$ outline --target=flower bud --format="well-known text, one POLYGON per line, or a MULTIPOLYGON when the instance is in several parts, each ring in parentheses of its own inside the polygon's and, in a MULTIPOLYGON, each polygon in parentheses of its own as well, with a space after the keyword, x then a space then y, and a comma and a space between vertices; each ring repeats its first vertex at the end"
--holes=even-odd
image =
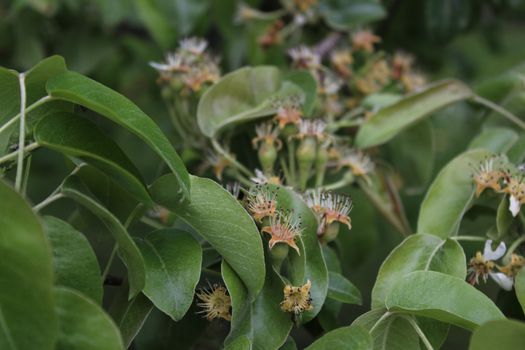
POLYGON ((320 146, 317 151, 317 156, 315 161, 316 179, 316 186, 318 187, 322 186, 323 183, 327 165, 329 157, 327 149, 325 146, 320 146))
POLYGON ((337 238, 339 231, 339 223, 337 222, 333 222, 333 223, 326 225, 324 231, 323 235, 321 236, 321 240, 326 243, 332 242, 333 241, 337 238))
POLYGON ((301 190, 305 190, 309 176, 311 170, 314 164, 316 158, 317 148, 317 143, 315 138, 311 137, 305 137, 301 142, 297 150, 296 155, 298 162, 299 178, 299 182, 301 190))
POLYGON ((275 162, 277 158, 277 152, 276 148, 272 142, 263 142, 260 146, 258 151, 258 155, 260 163, 262 167, 264 174, 268 175, 273 173, 273 169, 275 162))

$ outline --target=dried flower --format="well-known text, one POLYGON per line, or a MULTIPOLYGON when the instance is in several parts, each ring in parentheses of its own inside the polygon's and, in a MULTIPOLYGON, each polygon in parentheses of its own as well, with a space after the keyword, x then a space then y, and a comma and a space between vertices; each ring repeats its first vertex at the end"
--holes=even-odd
POLYGON ((251 177, 250 180, 255 184, 261 185, 268 184, 281 185, 281 181, 279 177, 277 176, 272 176, 268 177, 259 169, 255 169, 255 177, 251 177))
POLYGON ((344 49, 334 51, 331 55, 330 60, 335 70, 341 75, 345 78, 349 78, 352 74, 351 66, 353 62, 353 58, 349 50, 344 49))
POLYGON ((283 291, 284 299, 281 303, 281 309, 286 312, 290 312, 297 315, 305 311, 309 311, 313 309, 311 294, 310 295, 311 283, 309 279, 304 285, 298 286, 286 285, 283 291))
POLYGON ((273 22, 267 29, 265 33, 258 38, 258 42, 261 47, 266 48, 275 45, 280 44, 282 40, 280 33, 284 26, 284 22, 280 19, 273 22))
POLYGON ((521 205, 525 203, 525 184, 522 178, 510 177, 506 176, 506 187, 502 190, 510 195, 509 200, 509 209, 513 216, 517 216, 520 210, 521 205))
POLYGON ((181 40, 179 43, 180 50, 181 50, 196 56, 201 56, 205 51, 208 45, 208 43, 205 39, 194 37, 190 37, 192 38, 186 38, 181 40))
POLYGON ((204 316, 210 321, 216 318, 222 318, 228 321, 232 320, 231 319, 231 301, 230 297, 227 292, 226 288, 215 283, 209 290, 203 289, 196 293, 197 298, 202 302, 197 302, 197 306, 202 307, 200 308, 204 309, 198 312, 206 315, 204 316))
MULTIPOLYGON (((505 177, 505 173, 501 170, 495 170, 494 167, 495 157, 491 157, 480 163, 479 167, 475 171, 473 175, 473 180, 476 184, 476 194, 477 198, 486 188, 491 188, 497 192, 501 191, 500 181, 505 177)), ((518 184, 512 184, 513 186, 518 184)))
POLYGON ((305 193, 304 197, 307 204, 316 214, 319 218, 320 226, 318 230, 318 234, 322 234, 325 230, 327 226, 335 222, 339 222, 346 225, 351 229, 351 220, 349 216, 353 206, 352 201, 350 197, 342 194, 338 194, 330 192, 323 192, 318 189, 316 190, 312 190, 305 193))
POLYGON ((252 143, 255 149, 260 142, 264 142, 270 145, 276 145, 279 150, 282 146, 282 142, 279 138, 280 129, 275 128, 271 122, 265 122, 267 123, 262 123, 256 126, 255 130, 256 132, 256 137, 252 139, 252 143))
POLYGON ((284 243, 296 250, 299 255, 300 255, 299 247, 295 243, 296 238, 301 235, 302 230, 300 226, 300 221, 293 214, 293 212, 284 213, 277 211, 275 215, 270 217, 269 226, 262 227, 261 232, 270 234, 271 236, 269 243, 269 247, 271 250, 276 243, 284 243))
POLYGON ((278 121, 279 128, 283 129, 286 125, 291 124, 298 125, 301 119, 302 115, 302 111, 301 111, 299 102, 295 99, 291 99, 280 103, 276 103, 277 107, 277 113, 274 118, 278 121))
POLYGON ((513 253, 512 255, 511 253, 511 258, 510 262, 506 265, 502 267, 498 266, 499 271, 500 271, 509 277, 514 278, 517 274, 525 265, 525 258, 519 255, 513 253))
POLYGON ((356 176, 362 176, 364 177, 371 172, 374 168, 374 164, 368 156, 364 153, 360 151, 351 149, 353 150, 346 150, 339 161, 339 166, 347 166, 351 169, 352 173, 356 176))
POLYGON ((409 73, 411 70, 414 59, 413 56, 401 51, 397 51, 394 55, 392 62, 392 79, 401 79, 401 77, 409 73))
MULTIPOLYGON (((222 180, 222 175, 225 169, 231 165, 231 162, 225 157, 221 155, 219 155, 211 151, 209 151, 206 158, 207 158, 207 162, 212 166, 214 174, 215 175, 217 179, 222 180)), ((230 156, 234 157, 233 155, 230 156)))
POLYGON ((317 0, 293 0, 293 2, 295 6, 298 10, 302 12, 306 12, 311 9, 311 7, 317 4, 317 0))
POLYGON ((362 50, 371 53, 374 51, 374 44, 381 42, 381 38, 375 35, 370 31, 366 30, 362 30, 357 32, 353 34, 352 39, 352 48, 354 51, 358 50, 362 50))
POLYGON ((468 282, 474 285, 479 283, 479 277, 482 277, 483 281, 486 282, 489 275, 499 286, 506 290, 512 290, 513 279, 508 277, 507 275, 501 272, 493 272, 496 265, 494 261, 500 259, 505 254, 506 246, 504 242, 501 242, 495 250, 492 250, 492 240, 487 240, 485 243, 483 255, 481 252, 477 252, 475 256, 470 260, 469 264, 468 275, 467 273, 468 282))
POLYGON ((247 208, 252 216, 256 221, 261 222, 263 218, 268 217, 272 217, 276 215, 276 193, 268 188, 258 185, 252 189, 248 195, 247 200, 247 208))
POLYGON ((295 68, 310 69, 316 69, 320 66, 321 58, 320 56, 309 48, 305 46, 298 46, 300 47, 290 49, 288 52, 289 55, 292 59, 292 63, 295 68))
POLYGON ((299 124, 299 131, 297 137, 301 139, 305 137, 311 137, 315 138, 319 141, 324 140, 326 136, 325 131, 326 124, 323 120, 319 119, 311 120, 313 119, 302 119, 299 124))

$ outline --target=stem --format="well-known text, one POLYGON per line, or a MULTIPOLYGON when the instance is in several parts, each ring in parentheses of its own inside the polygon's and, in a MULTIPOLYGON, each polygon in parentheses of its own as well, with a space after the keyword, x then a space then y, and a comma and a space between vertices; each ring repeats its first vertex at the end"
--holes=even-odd
POLYGON ((295 145, 293 140, 289 139, 287 141, 288 157, 289 173, 289 177, 290 177, 287 182, 288 182, 293 186, 291 187, 295 187, 296 181, 296 174, 295 149, 295 145))
POLYGON ((452 237, 449 238, 456 240, 457 241, 474 241, 485 242, 486 240, 486 238, 475 236, 454 236, 452 237))
POLYGON ((410 234, 401 223, 391 210, 384 204, 382 200, 377 193, 376 193, 367 185, 361 181, 357 181, 360 187, 368 198, 369 198, 379 211, 392 226, 400 233, 405 237, 410 234))
POLYGON ((21 191, 22 195, 25 196, 27 191, 27 183, 28 185, 30 171, 32 158, 31 154, 29 154, 26 160, 26 165, 24 169, 24 173, 21 191))
POLYGON ((214 147, 215 151, 221 155, 227 160, 235 167, 238 169, 247 176, 249 177, 253 177, 253 176, 252 172, 236 160, 222 148, 214 136, 211 139, 213 147, 214 147))
POLYGON ((345 176, 340 180, 333 183, 322 186, 321 187, 323 191, 332 191, 346 186, 351 184, 354 180, 354 176, 345 176))
POLYGON ((525 124, 522 120, 512 113, 495 103, 489 100, 476 95, 477 96, 474 96, 472 100, 496 112, 506 118, 510 121, 517 125, 521 128, 525 130, 525 124))
MULTIPOLYGON (((45 96, 32 104, 25 109, 26 114, 30 112, 37 107, 48 101, 54 99, 50 96, 45 96)), ((20 113, 18 114, 12 118, 6 123, 0 127, 0 135, 22 117, 20 113)))
POLYGON ((427 350, 434 350, 434 349, 430 342, 427 338, 424 333, 420 328, 414 318, 412 317, 403 316, 412 326, 417 333, 424 344, 427 350))
MULTIPOLYGON (((5 155, 2 157, 0 157, 0 164, 4 163, 4 162, 17 158, 18 154, 19 154, 19 150, 18 150, 6 155, 5 155)), ((28 152, 33 150, 39 147, 41 145, 39 145, 35 142, 24 147, 24 152, 28 152)))
POLYGON ((161 229, 165 228, 165 226, 150 218, 146 217, 141 217, 140 221, 145 224, 156 229, 161 229))
POLYGON ((112 251, 109 257, 104 270, 101 278, 103 282, 106 278, 108 274, 114 259, 118 250, 118 243, 115 243, 113 247, 112 251))
POLYGON ((504 261, 508 261, 511 257, 512 253, 524 242, 525 242, 525 235, 522 235, 521 237, 514 241, 510 247, 508 249, 503 259, 504 261))
POLYGON ((33 211, 37 212, 39 211, 46 206, 55 201, 63 197, 66 197, 61 193, 54 193, 49 196, 41 202, 33 207, 33 211))
POLYGON ((393 314, 394 313, 390 312, 387 311, 382 315, 370 329, 369 333, 371 334, 381 323, 393 314))
POLYGON ((26 98, 25 77, 25 73, 19 73, 20 97, 20 119, 19 130, 18 153, 18 157, 16 173, 15 186, 16 191, 20 192, 22 184, 23 172, 23 164, 25 141, 25 125, 26 117, 25 119, 26 109, 26 98))

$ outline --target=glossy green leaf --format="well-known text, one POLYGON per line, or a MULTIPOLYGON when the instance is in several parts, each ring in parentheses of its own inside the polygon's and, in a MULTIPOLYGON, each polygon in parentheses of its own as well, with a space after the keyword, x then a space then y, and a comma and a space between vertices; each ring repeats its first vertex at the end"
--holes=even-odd
POLYGON ((368 331, 363 327, 354 324, 353 326, 343 327, 337 329, 329 332, 304 349, 309 350, 330 350, 337 349, 360 350, 368 350, 372 348, 372 338, 368 331))
POLYGON ((491 127, 485 129, 477 136, 473 139, 469 145, 468 149, 484 149, 491 152, 496 153, 505 153, 511 149, 514 144, 518 141, 519 135, 513 130, 509 128, 501 127, 491 127))
POLYGON ((189 193, 189 176, 182 161, 162 131, 147 115, 128 99, 109 88, 93 80, 74 72, 67 72, 49 80, 46 87, 49 94, 53 97, 82 105, 104 116, 127 129, 139 137, 163 159, 176 177, 178 185, 176 189, 181 191, 182 196, 187 197, 189 193))
POLYGON ((420 350, 419 337, 410 323, 403 316, 394 314, 380 320, 387 311, 383 308, 378 308, 365 313, 358 317, 351 325, 361 326, 370 332, 373 342, 372 350, 420 350))
POLYGON ((117 294, 110 308, 109 312, 120 331, 125 348, 128 349, 131 343, 140 331, 145 323, 153 308, 152 302, 142 293, 140 293, 130 300, 128 300, 128 293, 127 288, 121 288, 117 294))
POLYGON ((515 278, 515 290, 517 298, 522 308, 524 313, 525 313, 525 269, 522 268, 515 278))
POLYGON ((465 29, 471 21, 471 15, 473 11, 473 3, 469 1, 441 0, 427 0, 423 2, 424 10, 424 23, 429 36, 440 42, 445 42, 454 37, 454 35, 465 29))
POLYGON ((461 219, 469 207, 474 196, 474 184, 472 180, 473 169, 478 166, 485 157, 491 156, 491 153, 483 150, 470 150, 458 156, 448 163, 439 173, 430 187, 421 205, 416 232, 432 234, 444 238, 455 235, 458 230, 461 219))
POLYGON ((35 139, 40 145, 79 159, 88 163, 101 170, 135 197, 147 205, 152 205, 151 199, 146 189, 139 171, 114 141, 103 133, 97 126, 88 120, 72 113, 60 112, 48 115, 39 121, 34 130, 35 139))
POLYGON ((96 256, 91 246, 85 236, 81 233, 73 228, 70 224, 55 217, 47 216, 43 219, 44 225, 44 230, 52 246, 55 284, 77 290, 97 303, 101 305, 103 292, 100 270, 96 256))
POLYGON ((189 233, 173 229, 166 229, 153 232, 142 239, 136 241, 144 259, 146 270, 146 282, 143 293, 154 303, 156 307, 170 316, 173 320, 178 321, 184 316, 193 301, 195 289, 200 277, 202 258, 202 250, 200 245, 189 233))
POLYGON ((339 327, 340 325, 339 319, 339 315, 343 306, 343 303, 327 297, 321 309, 316 318, 323 330, 326 332, 330 331, 339 327))
POLYGON ((359 130, 356 139, 356 145, 360 148, 366 148, 382 144, 390 140, 400 132, 411 125, 434 112, 451 104, 472 97, 472 91, 462 83, 454 80, 446 80, 430 85, 424 90, 408 96, 380 110, 364 123, 359 130))
POLYGON ((389 311, 396 311, 424 316, 471 330, 484 323, 491 320, 504 319, 505 317, 495 304, 485 295, 462 279, 439 272, 429 271, 416 271, 400 278, 393 287, 386 299, 386 306, 389 311))
POLYGON ((52 258, 51 249, 43 231, 39 220, 25 200, 9 186, 0 180, 0 321, 0 349, 10 350, 27 349, 33 349, 52 350, 57 332, 57 321, 54 310, 55 304, 53 292, 52 258))
POLYGON ((167 175, 158 179, 150 188, 151 195, 155 202, 169 209, 194 229, 216 249, 241 278, 248 289, 251 299, 255 298, 264 283, 265 270, 263 249, 260 234, 253 220, 245 210, 230 193, 211 180, 192 176, 191 180, 192 186, 189 203, 180 203, 178 196, 167 189, 174 187, 175 178, 171 175, 167 175))
POLYGON ((270 115, 277 112, 273 100, 277 98, 285 98, 291 96, 298 96, 304 103, 305 97, 303 90, 292 82, 284 80, 278 68, 271 66, 259 66, 242 68, 226 75, 218 82, 208 89, 199 102, 197 114, 198 123, 202 132, 209 137, 216 135, 219 131, 227 126, 237 123, 245 122, 270 115))
POLYGON ((420 270, 426 270, 442 272, 459 278, 464 279, 466 275, 466 259, 462 248, 457 241, 449 239, 443 240, 433 235, 421 234, 416 234, 408 237, 394 249, 384 261, 379 270, 372 292, 372 308, 383 308, 388 294, 399 279, 404 276, 412 272, 420 270))
POLYGON ((64 287, 57 287, 55 290, 56 304, 56 311, 58 316, 59 334, 55 350, 124 350, 123 343, 118 328, 101 307, 78 292, 64 287))
POLYGON ((278 349, 281 350, 297 350, 297 346, 294 339, 290 336, 289 336, 284 344, 278 349))
POLYGON ((300 223, 302 233, 298 240, 298 244, 300 251, 300 255, 291 250, 288 255, 291 265, 289 278, 294 286, 303 285, 308 279, 313 283, 310 290, 312 301, 313 309, 302 314, 302 322, 306 322, 314 318, 320 310, 326 297, 328 290, 328 272, 319 241, 317 235, 318 222, 311 210, 300 196, 292 190, 288 188, 280 186, 269 186, 276 192, 276 205, 277 209, 286 212, 290 211, 300 223))
POLYGON ((280 309, 280 303, 283 299, 283 290, 284 286, 281 280, 275 273, 270 266, 267 270, 265 283, 263 288, 253 303, 251 303, 248 297, 248 292, 242 281, 226 261, 223 260, 221 267, 222 276, 228 290, 232 303, 232 316, 230 332, 225 341, 226 348, 240 337, 248 337, 251 342, 253 350, 277 349, 284 343, 292 327, 291 315, 284 312, 280 309))
POLYGON ((362 299, 359 289, 343 276, 341 274, 333 272, 329 272, 329 281, 328 292, 327 297, 348 304, 357 304, 361 305, 362 299))
POLYGON ((118 244, 119 255, 128 270, 128 277, 130 285, 129 296, 130 298, 138 294, 145 287, 145 267, 143 258, 137 246, 125 228, 116 217, 100 204, 93 196, 88 189, 77 176, 71 176, 67 178, 62 186, 61 190, 64 195, 76 201, 97 216, 107 227, 112 234, 118 244))
POLYGON ((482 325, 474 331, 470 340, 469 350, 477 350, 510 349, 522 349, 525 343, 525 323, 513 320, 499 320, 495 321, 490 321, 482 325))
POLYGON ((383 19, 386 15, 386 11, 380 1, 374 0, 321 0, 319 3, 321 14, 330 26, 337 30, 345 30, 354 29, 371 22, 383 19))

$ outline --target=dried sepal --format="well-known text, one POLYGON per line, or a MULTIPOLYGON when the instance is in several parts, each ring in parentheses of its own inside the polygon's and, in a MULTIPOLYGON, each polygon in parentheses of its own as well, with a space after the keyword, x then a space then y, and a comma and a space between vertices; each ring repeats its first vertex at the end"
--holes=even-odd
POLYGON ((200 301, 196 304, 203 309, 197 313, 202 314, 210 321, 216 318, 221 318, 230 321, 231 319, 231 299, 226 288, 217 284, 215 284, 207 289, 202 289, 195 294, 200 301))
POLYGON ((300 220, 293 215, 293 211, 285 212, 277 211, 275 215, 270 217, 268 226, 264 226, 261 230, 261 232, 266 233, 270 235, 269 248, 272 249, 276 243, 281 243, 286 244, 295 250, 300 256, 300 251, 295 241, 301 234, 302 230, 300 220))
POLYGON ((312 300, 310 292, 311 286, 311 282, 309 279, 304 285, 298 286, 286 285, 283 290, 284 298, 280 305, 283 311, 293 313, 294 315, 298 315, 305 311, 309 311, 313 309, 312 300))

